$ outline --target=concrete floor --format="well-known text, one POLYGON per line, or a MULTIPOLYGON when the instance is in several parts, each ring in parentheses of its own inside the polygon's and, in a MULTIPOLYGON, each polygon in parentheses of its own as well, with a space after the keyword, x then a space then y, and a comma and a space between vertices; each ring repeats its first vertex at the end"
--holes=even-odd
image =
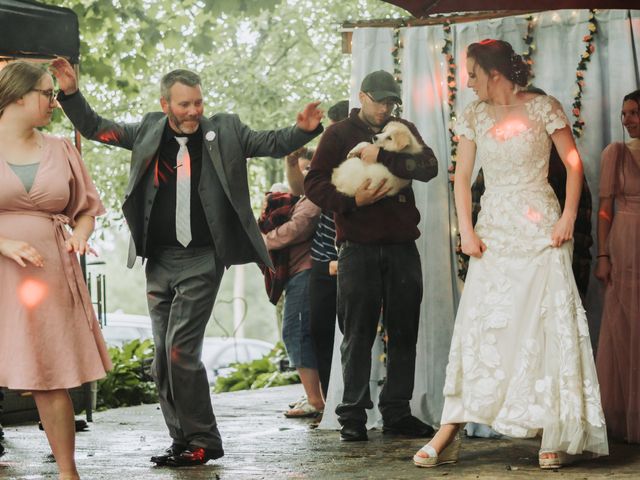
MULTIPOLYGON (((387 480, 436 478, 465 479, 640 479, 640 447, 618 444, 611 445, 612 456, 553 471, 542 471, 537 468, 537 443, 533 440, 501 440, 465 439, 459 464, 432 469, 420 469, 412 465, 411 456, 425 441, 384 436, 379 431, 370 431, 369 442, 341 443, 337 432, 309 429, 309 420, 294 420, 283 418, 282 412, 289 401, 297 399, 303 393, 300 385, 286 387, 214 395, 213 400, 226 453, 223 458, 204 466, 178 469, 152 467, 148 457, 168 447, 169 441, 158 405, 153 405, 116 409, 96 413, 89 431, 77 435, 77 461, 82 478, 93 480, 111 479, 118 480, 211 479, 222 480, 265 479, 383 479, 387 480)), ((33 424, 6 427, 5 445, 7 452, 0 460, 0 479, 43 479, 56 478, 56 466, 48 456, 49 450, 44 434, 33 424)))

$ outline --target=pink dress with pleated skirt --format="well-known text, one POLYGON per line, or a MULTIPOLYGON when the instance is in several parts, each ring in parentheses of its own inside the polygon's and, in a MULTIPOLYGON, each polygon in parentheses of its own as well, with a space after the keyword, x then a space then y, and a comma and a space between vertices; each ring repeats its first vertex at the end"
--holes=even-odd
POLYGON ((624 143, 613 143, 602 152, 599 197, 614 199, 615 211, 606 247, 611 263, 611 282, 606 286, 597 354, 597 369, 601 387, 602 402, 609 434, 612 438, 630 443, 640 443, 640 159, 635 158, 624 143))
POLYGON ((76 254, 67 252, 63 243, 69 235, 68 225, 73 225, 79 215, 97 216, 106 213, 97 192, 77 151, 68 140, 45 134, 41 160, 32 187, 29 192, 7 162, 12 162, 0 152, 0 237, 25 241, 38 250, 44 259, 44 267, 40 268, 28 263, 26 267, 22 267, 12 260, 0 254, 0 386, 18 390, 50 390, 71 388, 103 377, 112 364, 93 309, 76 254))

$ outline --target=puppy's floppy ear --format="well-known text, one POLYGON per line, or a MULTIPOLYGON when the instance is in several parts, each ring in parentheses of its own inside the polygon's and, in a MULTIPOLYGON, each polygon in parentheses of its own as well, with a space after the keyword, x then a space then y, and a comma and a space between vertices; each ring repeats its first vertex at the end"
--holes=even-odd
POLYGON ((410 135, 404 131, 396 131, 393 135, 393 143, 396 151, 400 152, 410 145, 411 141, 410 135))

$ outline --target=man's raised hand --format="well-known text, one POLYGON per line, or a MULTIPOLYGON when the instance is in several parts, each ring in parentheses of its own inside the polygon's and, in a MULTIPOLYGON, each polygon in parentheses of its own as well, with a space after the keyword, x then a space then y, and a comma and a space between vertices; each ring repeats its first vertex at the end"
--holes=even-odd
POLYGON ((77 83, 77 78, 74 70, 70 63, 65 59, 61 57, 56 57, 51 63, 49 69, 51 73, 56 79, 60 89, 67 95, 70 95, 76 92, 78 88, 77 83))
POLYGON ((313 102, 306 105, 302 112, 298 113, 297 118, 297 127, 307 132, 311 132, 315 130, 318 126, 323 118, 324 114, 323 110, 318 108, 318 107, 321 102, 317 101, 318 102, 313 102))

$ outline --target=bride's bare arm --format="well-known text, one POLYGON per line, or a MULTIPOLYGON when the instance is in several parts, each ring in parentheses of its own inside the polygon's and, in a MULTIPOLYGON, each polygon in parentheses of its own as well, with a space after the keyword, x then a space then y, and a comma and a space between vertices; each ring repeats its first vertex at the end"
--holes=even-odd
POLYGON ((554 132, 551 137, 557 149, 561 159, 566 168, 567 172, 566 195, 564 209, 561 217, 554 227, 552 234, 552 246, 559 247, 565 242, 573 238, 573 231, 579 203, 583 180, 583 164, 573 138, 569 127, 567 126, 554 132))
POLYGON ((462 135, 459 142, 454 185, 454 192, 456 208, 458 219, 458 224, 461 237, 461 245, 463 253, 476 257, 481 257, 486 248, 485 244, 480 239, 476 234, 473 227, 471 213, 471 177, 475 161, 476 149, 475 143, 462 135))

